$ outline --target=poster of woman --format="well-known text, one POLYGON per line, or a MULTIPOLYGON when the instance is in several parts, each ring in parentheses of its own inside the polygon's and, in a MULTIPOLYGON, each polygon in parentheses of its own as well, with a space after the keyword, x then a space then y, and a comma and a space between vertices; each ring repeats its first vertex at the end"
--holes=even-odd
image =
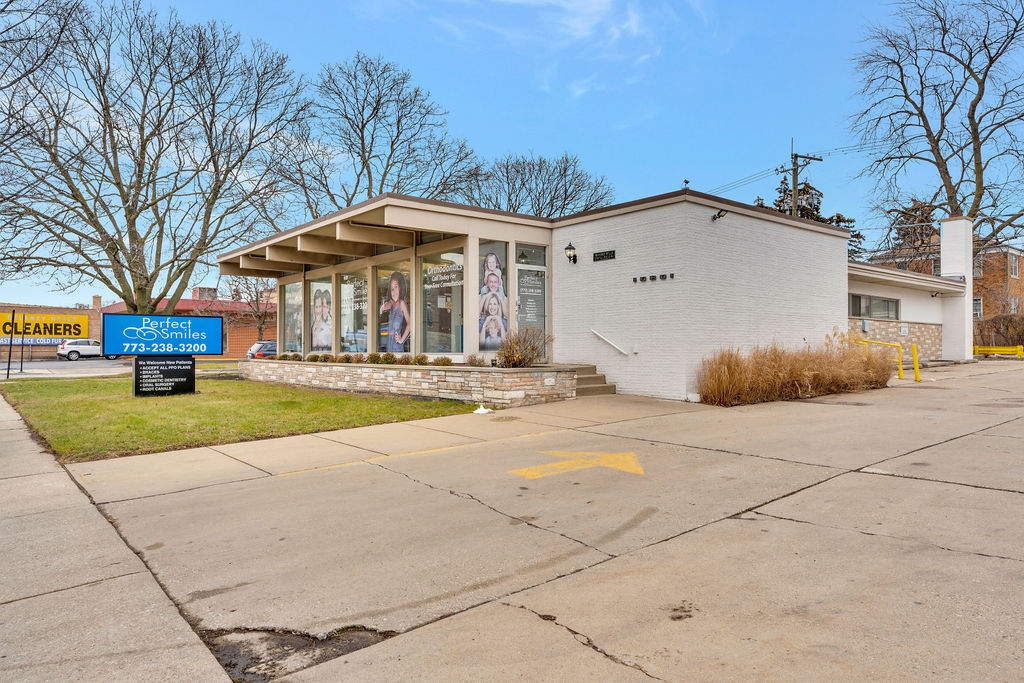
POLYGON ((310 336, 310 351, 317 353, 330 352, 332 347, 333 323, 331 285, 329 281, 310 281, 310 317, 311 321, 310 336))
POLYGON ((391 273, 384 291, 378 293, 382 301, 379 311, 379 321, 382 333, 381 344, 381 350, 386 352, 405 353, 409 351, 409 340, 411 333, 411 319, 409 309, 407 279, 403 273, 396 270, 391 273))
POLYGON ((496 351, 508 333, 508 307, 504 284, 505 271, 501 264, 498 254, 492 251, 481 255, 481 280, 479 318, 479 347, 481 351, 496 351))

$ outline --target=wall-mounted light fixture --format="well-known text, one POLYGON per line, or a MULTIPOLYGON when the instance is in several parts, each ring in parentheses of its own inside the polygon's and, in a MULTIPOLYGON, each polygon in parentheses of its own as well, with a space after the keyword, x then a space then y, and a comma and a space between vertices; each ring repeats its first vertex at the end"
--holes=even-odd
POLYGON ((565 254, 568 259, 571 263, 576 264, 577 262, 577 252, 571 241, 565 249, 565 254))
POLYGON ((714 215, 713 215, 711 219, 713 222, 718 220, 719 219, 724 217, 728 213, 725 209, 721 209, 714 215))
POLYGON ((526 264, 529 258, 525 251, 521 250, 518 255, 517 260, 518 264, 526 264))

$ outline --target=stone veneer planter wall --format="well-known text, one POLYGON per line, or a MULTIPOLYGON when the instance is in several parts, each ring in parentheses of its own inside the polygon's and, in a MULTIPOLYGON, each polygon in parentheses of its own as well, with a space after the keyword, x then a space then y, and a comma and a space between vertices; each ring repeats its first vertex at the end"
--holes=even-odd
POLYGON ((239 360, 239 375, 243 379, 362 393, 386 394, 454 400, 500 407, 512 407, 544 403, 574 398, 576 393, 576 368, 571 366, 549 366, 529 368, 489 368, 462 366, 424 366, 318 363, 298 361, 239 360))

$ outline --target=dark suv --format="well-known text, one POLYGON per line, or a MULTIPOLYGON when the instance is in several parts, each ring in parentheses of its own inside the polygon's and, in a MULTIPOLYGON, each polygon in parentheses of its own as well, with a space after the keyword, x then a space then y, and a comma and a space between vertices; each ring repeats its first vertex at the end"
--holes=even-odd
POLYGON ((277 344, 276 340, 269 340, 267 341, 259 341, 249 348, 246 354, 247 359, 261 358, 267 355, 277 355, 277 344))

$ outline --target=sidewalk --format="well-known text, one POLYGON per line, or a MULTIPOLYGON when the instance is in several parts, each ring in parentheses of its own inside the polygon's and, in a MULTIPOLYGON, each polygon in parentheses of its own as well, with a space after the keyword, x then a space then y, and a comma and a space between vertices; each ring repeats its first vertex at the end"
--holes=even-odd
POLYGON ((24 681, 61 680, 83 681, 123 679, 129 673, 136 681, 227 680, 222 668, 181 616, 142 561, 127 546, 60 465, 33 440, 19 415, 0 397, 0 527, 0 633, 0 679, 24 681))

